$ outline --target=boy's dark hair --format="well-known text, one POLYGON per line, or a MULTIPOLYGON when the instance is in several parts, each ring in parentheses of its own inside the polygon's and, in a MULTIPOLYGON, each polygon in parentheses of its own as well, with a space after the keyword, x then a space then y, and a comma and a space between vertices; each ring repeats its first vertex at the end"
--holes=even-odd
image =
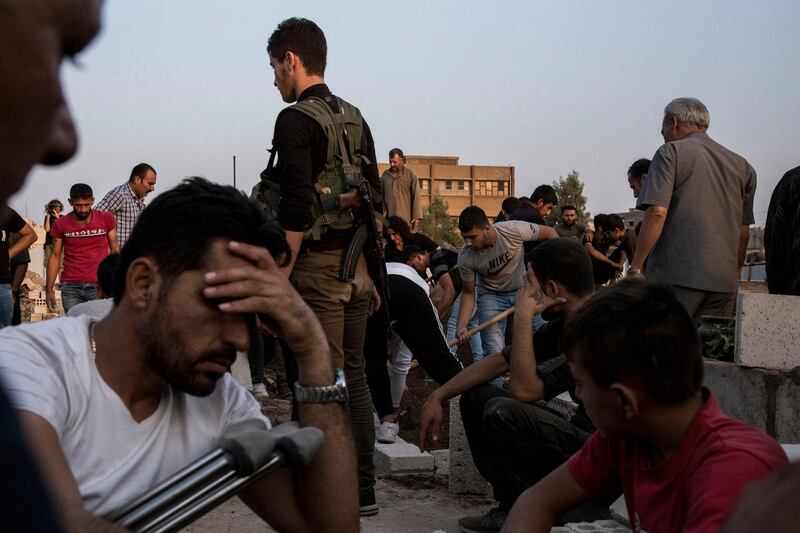
POLYGON ((502 211, 508 215, 509 215, 521 207, 522 203, 518 198, 511 196, 504 199, 501 205, 502 211))
POLYGON ((621 230, 625 230, 625 224, 623 218, 616 214, 609 214, 603 222, 602 226, 604 231, 608 231, 616 229, 621 230))
POLYGON ((135 177, 139 177, 143 178, 147 173, 148 171, 152 171, 155 175, 156 172, 154 168, 150 165, 146 163, 140 163, 133 167, 129 178, 129 182, 134 182, 135 177))
POLYGON ((409 245, 404 248, 402 255, 402 262, 406 263, 413 258, 418 255, 423 255, 427 253, 424 249, 416 245, 409 245))
POLYGON ((635 178, 639 178, 648 173, 651 161, 646 158, 641 158, 634 162, 630 167, 628 171, 628 176, 635 178))
POLYGON ((401 217, 394 215, 387 218, 388 223, 384 228, 384 236, 388 241, 388 230, 390 229, 401 236, 405 245, 407 244, 411 237, 411 229, 409 224, 401 217))
POLYGON ((63 209, 63 205, 61 201, 57 199, 53 199, 47 203, 44 209, 48 212, 55 211, 53 210, 57 207, 63 209))
POLYGON ((541 243, 532 250, 528 257, 534 272, 541 285, 551 280, 561 284, 576 296, 590 296, 594 290, 593 267, 588 251, 574 239, 553 239, 541 243))
POLYGON ((541 185, 536 187, 531 195, 530 200, 533 202, 538 202, 540 199, 544 201, 545 204, 550 204, 554 205, 554 206, 558 204, 558 198, 555 190, 552 186, 548 185, 541 185))
POLYGON ((655 401, 662 404, 678 404, 698 394, 703 380, 703 363, 700 343, 694 323, 683 306, 675 297, 669 285, 628 278, 597 293, 570 317, 565 325, 563 343, 565 353, 570 361, 579 364, 599 387, 607 388, 617 381, 639 388, 655 401))
POLYGON ((165 290, 170 285, 172 280, 183 272, 204 268, 211 242, 217 239, 230 239, 267 248, 274 258, 285 254, 283 264, 287 264, 291 255, 284 233, 275 221, 267 217, 259 205, 231 186, 218 185, 196 176, 183 181, 180 185, 161 194, 143 210, 121 252, 118 267, 114 274, 114 302, 119 303, 124 295, 127 271, 132 262, 139 257, 150 257, 157 263, 160 274, 165 278, 165 290))
POLYGON ((267 50, 269 55, 279 60, 283 60, 287 52, 291 51, 300 58, 308 74, 323 76, 326 67, 327 43, 323 31, 312 21, 302 18, 295 18, 284 19, 276 28, 268 39, 267 50))
POLYGON ((600 231, 600 229, 605 227, 605 220, 607 219, 608 215, 604 214, 601 213, 594 216, 593 222, 594 222, 595 231, 600 231))
POLYGON ((570 210, 575 211, 577 215, 577 210, 575 206, 569 204, 562 207, 561 210, 562 214, 565 211, 570 210))
POLYGON ((119 254, 115 253, 111 253, 104 258, 99 264, 97 268, 97 283, 106 295, 111 295, 113 291, 113 276, 119 262, 119 254))
POLYGON ((458 227, 461 232, 467 232, 473 229, 483 229, 489 226, 489 220, 485 213, 480 207, 474 206, 469 206, 462 211, 459 216, 458 227))
POLYGON ((87 184, 82 183, 78 183, 73 185, 70 189, 69 196, 71 200, 80 199, 86 199, 93 198, 93 191, 91 187, 87 184))
POLYGON ((400 157, 403 161, 405 161, 405 157, 403 152, 402 149, 398 148, 394 148, 389 151, 389 159, 390 159, 396 155, 400 157))

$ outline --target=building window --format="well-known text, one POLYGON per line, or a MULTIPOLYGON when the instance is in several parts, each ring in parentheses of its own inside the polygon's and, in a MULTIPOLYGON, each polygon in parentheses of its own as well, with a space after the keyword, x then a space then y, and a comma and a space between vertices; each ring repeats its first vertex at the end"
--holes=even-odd
POLYGON ((429 180, 422 179, 424 180, 420 180, 421 189, 422 191, 427 193, 430 189, 430 184, 429 180))
POLYGON ((450 191, 452 190, 452 181, 450 180, 446 180, 445 183, 445 190, 450 191))
POLYGON ((499 181, 497 185, 497 188, 498 194, 504 195, 505 193, 505 182, 501 181, 499 181))
POLYGON ((465 189, 465 182, 463 181, 458 181, 458 190, 460 191, 464 191, 465 189))

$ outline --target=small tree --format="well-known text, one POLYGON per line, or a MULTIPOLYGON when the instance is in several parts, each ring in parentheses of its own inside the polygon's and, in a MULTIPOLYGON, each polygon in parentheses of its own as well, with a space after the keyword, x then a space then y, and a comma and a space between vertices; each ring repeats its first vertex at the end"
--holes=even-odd
POLYGON ((420 231, 436 242, 445 241, 452 245, 459 247, 464 243, 456 229, 456 221, 448 214, 448 204, 438 194, 432 194, 430 202, 423 214, 423 218, 420 225, 420 231))
POLYGON ((560 176, 558 180, 553 180, 553 186, 556 192, 558 199, 558 204, 552 211, 548 218, 548 223, 554 224, 561 220, 561 208, 566 205, 570 205, 576 208, 578 222, 585 224, 590 220, 591 216, 589 212, 585 211, 587 200, 583 193, 584 187, 584 183, 580 180, 578 171, 573 170, 567 174, 566 178, 560 176))

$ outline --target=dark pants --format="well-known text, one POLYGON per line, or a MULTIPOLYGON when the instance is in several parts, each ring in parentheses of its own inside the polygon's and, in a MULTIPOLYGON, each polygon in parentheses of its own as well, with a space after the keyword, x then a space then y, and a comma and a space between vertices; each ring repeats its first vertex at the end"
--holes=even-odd
MULTIPOLYGON (((438 383, 443 384, 464 368, 456 356, 451 352, 434 307, 429 297, 423 289, 407 278, 397 275, 388 275, 388 285, 390 296, 389 311, 394 331, 403 341, 428 375, 438 383)), ((388 373, 386 368, 387 354, 387 336, 384 306, 368 320, 366 343, 367 377, 375 408, 380 418, 393 412, 388 373)))
POLYGON ((673 290, 677 299, 682 303, 698 327, 702 321, 702 316, 707 315, 729 317, 734 317, 736 310, 736 293, 723 293, 700 290, 676 285, 672 285, 673 290))
POLYGON ((251 375, 251 380, 254 385, 263 383, 265 366, 273 359, 276 340, 273 336, 267 335, 257 328, 251 329, 251 342, 248 351, 248 359, 251 375))
POLYGON ((359 490, 362 497, 373 494, 375 479, 375 469, 373 460, 374 444, 374 427, 370 394, 365 375, 364 362, 364 344, 368 305, 373 286, 363 257, 359 259, 354 280, 350 282, 342 282, 337 279, 342 259, 343 250, 304 253, 299 256, 293 270, 292 279, 300 295, 314 312, 326 334, 334 366, 344 370, 349 395, 348 408, 358 464, 359 490))
POLYGON ((485 383, 461 395, 460 407, 463 422, 473 459, 480 473, 493 486, 495 499, 505 508, 510 508, 522 492, 533 485, 563 463, 584 444, 591 434, 579 428, 560 416, 542 407, 514 400, 507 391, 485 383))

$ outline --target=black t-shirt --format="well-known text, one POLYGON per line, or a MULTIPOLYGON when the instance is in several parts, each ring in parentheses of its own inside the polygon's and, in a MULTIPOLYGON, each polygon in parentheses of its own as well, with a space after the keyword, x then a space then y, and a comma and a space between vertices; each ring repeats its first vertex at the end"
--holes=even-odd
POLYGON ((434 281, 438 283, 439 279, 445 274, 449 273, 456 293, 457 294, 462 290, 462 284, 460 274, 458 268, 458 252, 440 248, 431 255, 430 262, 430 269, 432 273, 434 281))
MULTIPOLYGON (((278 222, 287 231, 305 232, 314 221, 312 209, 314 194, 314 185, 326 162, 327 154, 327 138, 321 127, 314 119, 299 111, 291 109, 281 114, 275 128, 273 143, 278 155, 275 177, 281 188, 281 195, 278 222)), ((376 160, 374 142, 368 125, 364 119, 361 144, 363 155, 371 162, 362 169, 364 176, 379 195, 374 200, 380 198, 381 187, 376 160)), ((319 241, 304 241, 303 246, 311 250, 339 250, 347 247, 354 229, 334 230, 329 228, 319 241)), ((340 111, 339 103, 325 84, 318 84, 307 88, 299 97, 298 102, 315 96, 326 102, 335 114, 340 111)), ((376 201, 374 207, 379 213, 383 210, 382 202, 376 201)))
POLYGON ((11 277, 9 265, 9 233, 19 233, 25 227, 26 223, 17 212, 9 208, 8 211, 8 216, 5 222, 0 223, 0 284, 11 284, 11 277))
MULTIPOLYGON (((48 218, 49 220, 49 226, 52 228, 53 223, 57 220, 58 217, 49 213, 46 213, 45 218, 45 225, 48 225, 48 218)), ((54 245, 54 240, 50 232, 51 231, 47 231, 45 237, 45 245, 54 245)))
MULTIPOLYGON (((564 321, 560 318, 545 323, 537 330, 533 337, 534 352, 537 364, 537 373, 544 383, 544 393, 543 400, 548 401, 565 392, 569 392, 570 396, 579 406, 578 410, 571 420, 573 424, 587 431, 595 431, 593 426, 586 415, 582 404, 575 395, 575 382, 570 371, 567 360, 561 349, 564 321)), ((503 354, 506 359, 510 361, 511 355, 511 345, 504 347, 503 354)))

